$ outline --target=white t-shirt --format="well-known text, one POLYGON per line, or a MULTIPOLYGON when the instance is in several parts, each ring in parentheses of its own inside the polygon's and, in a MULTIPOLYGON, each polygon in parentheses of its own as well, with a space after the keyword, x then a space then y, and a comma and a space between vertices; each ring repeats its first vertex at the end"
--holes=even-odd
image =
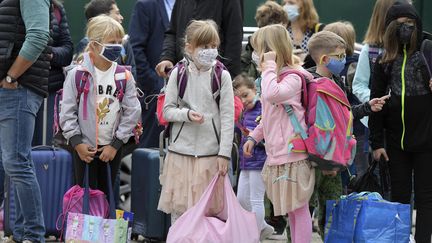
POLYGON ((98 136, 98 145, 107 145, 111 143, 113 139, 114 130, 116 125, 119 114, 121 108, 119 100, 116 97, 116 86, 114 78, 117 65, 118 64, 114 62, 108 70, 104 71, 99 70, 95 66, 95 73, 97 100, 97 106, 96 110, 97 114, 98 136))

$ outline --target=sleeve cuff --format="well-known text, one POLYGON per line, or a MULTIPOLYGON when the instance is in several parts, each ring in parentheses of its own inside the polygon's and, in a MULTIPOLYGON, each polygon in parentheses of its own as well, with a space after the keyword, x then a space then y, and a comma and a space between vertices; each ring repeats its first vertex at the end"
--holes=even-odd
POLYGON ((76 135, 72 136, 69 140, 69 142, 73 148, 77 145, 83 143, 82 140, 82 136, 80 135, 76 135))
POLYGON ((216 156, 224 159, 225 159, 229 161, 231 160, 231 158, 226 156, 220 155, 216 156))
POLYGON ((117 138, 115 138, 111 143, 110 145, 112 146, 117 150, 119 150, 123 145, 124 144, 123 141, 117 138))

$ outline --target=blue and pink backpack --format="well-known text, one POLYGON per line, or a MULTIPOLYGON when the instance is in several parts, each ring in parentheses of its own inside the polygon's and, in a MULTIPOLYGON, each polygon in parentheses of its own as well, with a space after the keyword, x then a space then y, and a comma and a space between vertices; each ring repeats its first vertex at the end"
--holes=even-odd
MULTIPOLYGON (((127 80, 130 74, 130 66, 117 65, 114 76, 116 88, 115 95, 121 104, 123 98, 126 91, 127 80)), ((75 75, 75 83, 77 91, 77 103, 79 104, 81 96, 83 96, 83 101, 85 104, 87 103, 90 84, 89 79, 90 74, 87 70, 77 69, 75 75)), ((59 117, 63 92, 63 88, 57 91, 55 98, 54 115, 53 131, 56 145, 62 146, 66 144, 65 141, 66 141, 61 134, 61 129, 59 123, 59 117)), ((135 142, 138 143, 139 141, 139 135, 137 131, 142 128, 139 122, 134 130, 135 138, 135 142)), ((86 120, 88 115, 87 105, 83 105, 83 119, 86 120)))
POLYGON ((280 80, 287 75, 292 74, 296 74, 302 79, 302 103, 305 108, 305 120, 307 124, 307 131, 303 129, 294 113, 292 106, 288 104, 283 105, 292 123, 297 136, 290 141, 288 149, 290 153, 299 152, 307 152, 309 156, 308 160, 314 165, 323 170, 336 170, 343 169, 352 164, 356 151, 356 141, 353 136, 353 118, 349 102, 343 90, 333 81, 327 78, 319 78, 312 80, 307 80, 302 72, 294 70, 287 70, 280 75, 280 80))

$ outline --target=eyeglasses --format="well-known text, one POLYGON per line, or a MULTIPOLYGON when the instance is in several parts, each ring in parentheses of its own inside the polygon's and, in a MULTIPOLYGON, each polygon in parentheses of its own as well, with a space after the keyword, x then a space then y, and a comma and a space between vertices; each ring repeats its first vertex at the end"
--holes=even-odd
POLYGON ((329 54, 326 56, 331 56, 335 57, 340 60, 347 58, 346 57, 346 53, 341 53, 339 54, 329 54))

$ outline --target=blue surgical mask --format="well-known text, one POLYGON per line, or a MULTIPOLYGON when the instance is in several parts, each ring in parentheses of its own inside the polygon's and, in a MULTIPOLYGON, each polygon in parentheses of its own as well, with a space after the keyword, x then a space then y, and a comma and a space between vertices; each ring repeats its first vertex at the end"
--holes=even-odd
POLYGON ((340 74, 344 68, 346 63, 346 58, 344 58, 341 60, 336 59, 332 58, 331 57, 329 63, 326 64, 326 66, 332 74, 336 75, 340 75, 340 74))
POLYGON ((283 7, 286 12, 288 16, 289 21, 292 21, 290 22, 297 20, 300 14, 299 11, 299 7, 297 5, 287 4, 283 7))
POLYGON ((113 62, 117 61, 120 56, 123 49, 123 46, 120 44, 102 44, 98 42, 95 42, 102 46, 102 49, 99 54, 101 57, 108 61, 113 62))

